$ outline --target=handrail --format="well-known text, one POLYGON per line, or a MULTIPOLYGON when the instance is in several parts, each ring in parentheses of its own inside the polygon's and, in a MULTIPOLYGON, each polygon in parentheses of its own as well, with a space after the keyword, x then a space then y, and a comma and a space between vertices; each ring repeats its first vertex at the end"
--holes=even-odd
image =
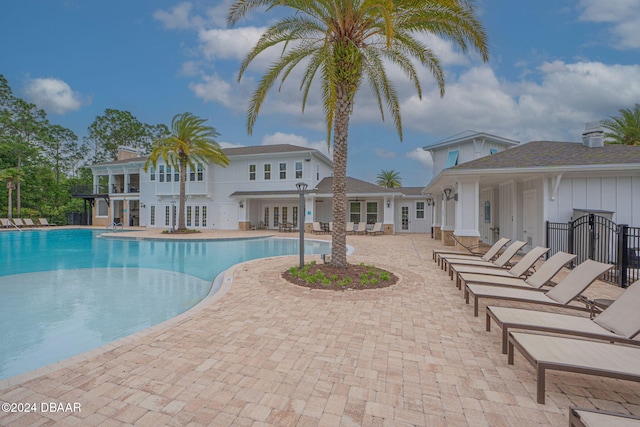
POLYGON ((117 231, 117 227, 120 227, 120 231, 123 231, 124 226, 122 222, 115 223, 117 222, 112 222, 111 224, 107 226, 107 230, 111 229, 114 233, 115 232, 117 231))
POLYGON ((11 225, 19 231, 22 232, 23 230, 16 225, 13 221, 9 220, 8 221, 10 225, 11 225))

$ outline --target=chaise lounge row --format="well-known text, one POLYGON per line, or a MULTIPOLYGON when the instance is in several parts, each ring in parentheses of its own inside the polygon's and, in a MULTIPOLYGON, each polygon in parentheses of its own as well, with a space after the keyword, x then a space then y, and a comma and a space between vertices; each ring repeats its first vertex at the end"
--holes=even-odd
POLYGON ((35 224, 33 220, 29 218, 12 218, 11 220, 7 218, 0 218, 0 223, 3 228, 9 228, 38 227, 42 227, 55 226, 55 224, 49 223, 46 218, 38 218, 39 224, 35 224))
POLYGON ((486 330, 490 331, 492 321, 502 329, 502 352, 508 355, 508 363, 513 365, 516 348, 537 370, 537 403, 545 403, 545 374, 548 369, 636 381, 640 381, 640 309, 640 281, 634 283, 605 310, 596 315, 593 304, 581 293, 614 265, 588 260, 578 265, 556 284, 551 281, 564 266, 575 259, 575 255, 559 252, 548 259, 535 271, 533 266, 540 257, 548 252, 548 248, 534 248, 513 265, 503 261, 506 257, 509 261, 516 251, 507 252, 512 246, 517 247, 521 242, 514 242, 500 254, 500 250, 508 243, 508 239, 501 239, 483 255, 447 250, 435 250, 433 258, 443 269, 447 269, 458 288, 463 288, 466 302, 474 298, 474 315, 478 316, 478 300, 487 299, 560 307, 564 312, 545 311, 489 305, 486 309, 486 330), (590 316, 566 314, 567 310, 589 312, 590 316))

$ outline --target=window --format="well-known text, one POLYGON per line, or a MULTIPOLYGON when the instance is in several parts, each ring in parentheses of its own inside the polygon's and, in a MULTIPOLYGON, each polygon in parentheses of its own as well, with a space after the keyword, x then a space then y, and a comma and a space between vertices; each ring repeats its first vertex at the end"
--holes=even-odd
POLYGON ((374 224, 379 221, 378 220, 378 203, 376 202, 368 202, 366 203, 367 215, 367 224, 374 224))
POLYGON ((300 179, 303 177, 302 168, 302 162, 296 162, 295 165, 295 177, 296 179, 300 179))
POLYGON ((173 204, 172 207, 172 212, 173 224, 171 225, 175 226, 176 225, 177 215, 177 208, 175 204, 173 204))
POLYGON ((264 180, 270 180, 271 178, 271 164, 265 164, 264 167, 264 180))
POLYGON ((255 181, 256 179, 256 165, 254 164, 250 164, 249 167, 249 180, 251 181, 255 181))
POLYGON ((264 216, 263 220, 265 225, 268 225, 269 223, 269 207, 265 207, 264 212, 264 216))
POLYGON ((171 182, 171 178, 172 176, 171 171, 171 167, 172 166, 168 165, 166 167, 166 182, 171 182))
POLYGON ((361 213, 360 212, 360 202, 350 202, 349 205, 349 221, 352 222, 356 223, 360 222, 361 213))
POLYGON ((285 205, 285 207, 282 207, 282 223, 287 222, 288 213, 288 209, 285 205))
POLYGON ((164 165, 160 165, 159 168, 159 182, 164 182, 165 180, 165 167, 164 165))
POLYGON ((207 206, 202 206, 202 227, 206 227, 207 225, 207 206))
POLYGON ((296 226, 298 225, 298 207, 296 206, 295 205, 292 209, 292 221, 295 227, 296 226))
POLYGON ((191 223, 192 223, 191 219, 192 215, 192 206, 187 206, 186 209, 186 225, 187 227, 191 227, 191 223))
POLYGON ((286 179, 286 168, 287 164, 285 163, 280 163, 279 166, 279 177, 282 181, 282 179, 286 179))
POLYGON ((177 169, 175 169, 174 174, 174 182, 180 182, 180 171, 177 169))
POLYGON ((196 176, 195 171, 191 168, 189 170, 189 181, 193 182, 194 180, 195 182, 196 176))
POLYGON ((484 222, 486 223, 490 223, 491 221, 491 210, 490 203, 489 201, 485 201, 484 204, 484 222))
POLYGON ((150 206, 150 225, 154 226, 155 225, 156 215, 156 206, 150 206))
POLYGON ((199 227, 200 212, 200 208, 199 206, 195 206, 194 224, 195 227, 199 227))
POLYGON ((150 181, 155 181, 156 179, 156 174, 155 169, 152 165, 150 168, 149 176, 150 174, 150 181))
POLYGON ((108 215, 108 206, 106 201, 101 199, 98 200, 96 216, 105 217, 109 216, 108 215))
POLYGON ((494 154, 498 153, 498 149, 494 148, 490 148, 490 154, 494 154))
POLYGON ((320 180, 320 168, 319 164, 316 164, 316 180, 320 180))
POLYGON ((416 219, 424 219, 425 217, 425 202, 416 202, 416 219))
POLYGON ((453 150, 448 153, 447 159, 444 168, 447 168, 452 167, 457 165, 459 150, 453 150))
POLYGON ((197 181, 202 182, 203 180, 203 166, 201 165, 197 165, 197 181))
POLYGON ((170 208, 171 207, 167 206, 165 208, 165 226, 170 226, 170 208))
POLYGON ((273 214, 273 226, 276 227, 279 225, 280 220, 279 209, 278 207, 274 207, 273 214))

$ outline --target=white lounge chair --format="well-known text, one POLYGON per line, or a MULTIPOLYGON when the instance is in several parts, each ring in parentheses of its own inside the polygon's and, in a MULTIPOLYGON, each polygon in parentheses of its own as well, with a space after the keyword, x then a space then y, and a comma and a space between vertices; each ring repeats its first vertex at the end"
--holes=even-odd
POLYGON ((346 234, 353 234, 355 233, 354 222, 347 222, 345 230, 346 232, 346 234))
POLYGON ((357 226, 357 229, 355 229, 356 234, 366 234, 367 230, 366 229, 366 222, 359 222, 357 226))
POLYGON ((509 266, 510 261, 517 253, 520 249, 526 245, 526 242, 522 241, 515 241, 509 245, 499 257, 494 261, 475 260, 467 259, 445 259, 442 267, 445 269, 449 268, 449 275, 452 279, 456 268, 461 265, 503 268, 509 266))
MULTIPOLYGON (((590 260, 586 260, 571 271, 566 277, 550 290, 546 292, 541 292, 537 289, 512 288, 497 286, 490 286, 471 284, 467 284, 465 288, 467 291, 465 297, 467 305, 471 294, 474 298, 474 316, 478 317, 478 302, 480 298, 485 298, 553 305, 566 306, 596 280, 601 275, 615 266, 590 260)), ((579 308, 573 306, 570 308, 579 308)))
POLYGON ((30 227, 34 227, 36 226, 33 221, 33 220, 29 218, 25 218, 23 221, 24 221, 24 225, 30 227))
POLYGON ((520 332, 510 332, 508 343, 508 364, 513 366, 516 347, 536 369, 537 383, 537 403, 545 404, 546 371, 553 370, 621 379, 640 382, 640 347, 632 347, 619 344, 606 343, 565 337, 542 335, 520 332))
POLYGON ((376 222, 371 230, 367 230, 367 234, 370 235, 384 234, 383 228, 383 224, 380 222, 376 222))
POLYGON ((565 314, 530 310, 516 308, 487 306, 486 330, 490 331, 492 318, 502 330, 502 353, 507 354, 507 347, 508 333, 510 329, 529 330, 540 332, 548 332, 609 340, 631 344, 640 345, 640 341, 634 339, 640 334, 640 311, 637 304, 640 300, 640 279, 626 289, 611 305, 593 319, 565 314))
POLYGON ((640 427, 640 417, 636 416, 605 411, 581 408, 571 407, 569 417, 569 427, 640 427))
POLYGON ((480 259, 485 261, 489 261, 495 257, 499 252, 511 239, 506 238, 502 238, 489 248, 485 254, 481 256, 477 255, 461 254, 457 253, 453 253, 435 252, 435 259, 437 263, 441 266, 445 259, 455 258, 458 259, 480 259))
POLYGON ((327 232, 322 228, 320 222, 313 222, 312 225, 312 233, 317 234, 323 234, 327 232))
POLYGON ((12 223, 10 222, 8 218, 0 218, 0 224, 1 224, 3 228, 7 228, 12 227, 12 223))
POLYGON ((20 218, 13 218, 12 221, 15 226, 20 227, 24 227, 25 225, 22 219, 20 218))
POLYGON ((329 232, 332 233, 333 231, 333 221, 330 221, 328 224, 329 232))
POLYGON ((55 226, 56 224, 49 223, 47 219, 45 218, 41 218, 37 219, 39 220, 41 226, 55 226))
POLYGON ((461 288, 461 284, 467 281, 463 278, 467 274, 477 274, 491 276, 495 276, 519 278, 523 278, 530 274, 531 269, 538 259, 547 253, 551 249, 538 246, 532 249, 523 256, 514 266, 507 270, 493 266, 489 266, 485 267, 472 265, 457 265, 455 269, 456 275, 456 284, 458 288, 461 288))

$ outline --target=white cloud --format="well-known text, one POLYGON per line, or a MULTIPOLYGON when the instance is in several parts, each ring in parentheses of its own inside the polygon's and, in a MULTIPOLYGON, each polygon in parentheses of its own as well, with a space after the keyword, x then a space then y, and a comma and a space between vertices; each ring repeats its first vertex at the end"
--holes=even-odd
POLYGON ((225 142, 219 142, 219 144, 223 149, 230 148, 236 148, 245 146, 246 145, 233 143, 225 142))
POLYGON ((265 135, 262 140, 262 145, 288 144, 315 149, 319 151, 323 154, 327 155, 327 141, 309 141, 306 137, 294 134, 290 134, 279 132, 275 133, 270 135, 265 135))
POLYGON ((166 29, 177 29, 182 30, 200 26, 202 21, 199 18, 190 16, 192 8, 192 4, 188 2, 183 2, 176 6, 169 12, 162 10, 158 10, 153 13, 153 17, 162 23, 166 29))
POLYGON ((196 83, 192 83, 188 86, 196 96, 207 102, 217 102, 228 108, 238 111, 243 111, 246 107, 243 102, 237 101, 244 98, 238 96, 237 91, 237 85, 227 82, 217 74, 209 76, 202 76, 201 82, 196 83))
POLYGON ((211 29, 199 31, 198 35, 201 45, 200 47, 206 59, 210 60, 217 59, 229 59, 242 60, 259 39, 266 28, 254 27, 242 27, 230 29, 211 29))
POLYGON ((377 157, 386 159, 393 158, 397 155, 396 154, 395 152, 384 149, 378 148, 374 148, 374 153, 377 157))
POLYGON ((66 112, 78 110, 84 102, 82 95, 72 90, 68 84, 62 80, 53 78, 36 78, 29 81, 25 90, 28 99, 39 107, 50 113, 61 114, 65 114, 66 112))
POLYGON ((612 25, 611 31, 615 39, 612 43, 614 47, 624 49, 635 49, 640 48, 640 33, 637 28, 640 28, 640 3, 636 0, 580 0, 579 7, 582 11, 579 17, 580 20, 590 22, 604 23, 612 25))
POLYGON ((429 152, 421 148, 417 148, 407 153, 406 152, 406 157, 416 161, 426 168, 433 168, 433 160, 429 152))

